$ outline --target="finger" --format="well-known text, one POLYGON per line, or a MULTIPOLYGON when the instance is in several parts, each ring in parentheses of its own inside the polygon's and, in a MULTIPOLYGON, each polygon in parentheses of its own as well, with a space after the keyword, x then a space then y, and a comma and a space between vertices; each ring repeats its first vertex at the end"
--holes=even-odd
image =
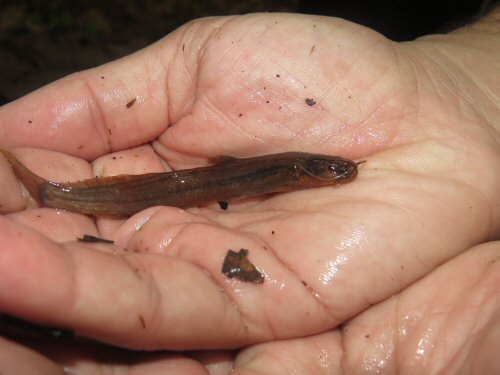
POLYGON ((209 375, 207 368, 197 360, 181 354, 162 352, 149 353, 118 348, 95 343, 70 343, 58 344, 46 342, 36 345, 37 349, 65 368, 66 374, 91 375, 98 373, 109 374, 125 373, 131 375, 139 375, 146 374, 150 375, 177 374, 209 375))
POLYGON ((63 78, 0 108, 0 132, 2 136, 1 148, 26 147, 45 148, 84 158, 90 160, 114 150, 122 150, 151 141, 159 136, 169 126, 190 112, 196 89, 198 65, 200 61, 200 47, 218 26, 226 22, 227 18, 214 18, 187 24, 151 46, 119 60, 63 78))
POLYGON ((91 250, 75 243, 62 248, 41 235, 1 217, 1 243, 5 246, 0 255, 2 279, 0 283, 0 310, 38 323, 67 328, 83 335, 119 345, 141 348, 176 348, 214 346, 233 346, 248 339, 239 312, 206 272, 201 268, 183 260, 167 256, 140 254, 129 254, 125 257, 91 250))
POLYGON ((58 246, 41 235, 2 218, 0 228, 1 242, 9 245, 0 255, 0 270, 3 275, 0 286, 0 309, 10 314, 40 323, 74 330, 79 334, 117 345, 138 348, 164 348, 179 349, 236 347, 281 337, 293 337, 304 332, 317 332, 337 322, 323 310, 321 305, 305 286, 280 264, 263 245, 257 246, 253 240, 209 224, 187 223, 173 245, 165 254, 129 253, 119 255, 94 251, 77 244, 68 244, 64 247, 58 246), (241 247, 250 249, 251 259, 265 275, 266 281, 262 284, 253 284, 230 279, 221 271, 224 258, 228 250, 228 245, 237 250, 241 247), (300 300, 301 304, 293 309, 276 309, 276 300, 300 300), (194 243, 193 238, 204 238, 194 243))
POLYGON ((190 357, 195 359, 204 365, 210 375, 225 375, 232 374, 234 368, 233 364, 234 360, 234 352, 230 351, 218 350, 211 350, 209 351, 198 351, 189 353, 190 357))
POLYGON ((100 236, 93 219, 83 215, 66 212, 61 212, 51 209, 42 209, 32 209, 11 214, 6 216, 9 219, 26 226, 36 229, 39 233, 56 242, 73 242, 87 235, 100 236))
POLYGON ((355 373, 361 369, 372 368, 385 373, 396 373, 404 369, 415 373, 444 372, 456 372, 459 368, 469 369, 467 373, 494 373, 491 366, 496 363, 497 347, 487 343, 498 343, 500 300, 498 289, 500 282, 500 242, 493 242, 478 246, 450 261, 395 297, 369 309, 348 323, 344 329, 345 339, 343 347, 346 354, 344 362, 346 371, 355 373), (485 362, 478 359, 490 359, 485 362))
POLYGON ((78 361, 76 365, 72 360, 66 367, 68 372, 80 375, 92 375, 98 373, 105 373, 116 374, 122 372, 131 375, 140 375, 144 374, 153 375, 183 375, 187 374, 198 375, 209 375, 207 369, 200 363, 188 357, 173 354, 155 355, 136 355, 132 353, 117 358, 116 355, 108 356, 105 354, 95 352, 93 356, 95 359, 91 358, 85 361, 78 361))
POLYGON ((26 347, 2 337, 0 337, 0 370, 2 374, 17 375, 61 375, 68 374, 59 365, 53 362, 39 353, 27 347, 26 347))
POLYGON ((51 149, 88 159, 92 159, 109 151, 131 147, 152 140, 165 130, 169 121, 169 104, 167 96, 167 69, 175 49, 175 41, 167 37, 163 42, 158 43, 127 57, 96 68, 74 74, 46 86, 18 100, 0 107, 0 131, 2 135, 2 147, 12 148, 22 146, 51 149))
POLYGON ((341 341, 342 337, 339 331, 335 330, 330 332, 309 337, 283 341, 277 341, 253 346, 240 352, 237 356, 234 363, 234 375, 263 375, 267 374, 272 375, 307 374, 313 375, 318 374, 336 374, 342 372, 342 360, 343 350, 341 341))

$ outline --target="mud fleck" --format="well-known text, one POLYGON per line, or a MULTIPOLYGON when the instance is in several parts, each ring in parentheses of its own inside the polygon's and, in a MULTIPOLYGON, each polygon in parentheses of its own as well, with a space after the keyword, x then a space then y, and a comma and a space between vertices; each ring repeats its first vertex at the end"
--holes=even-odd
POLYGON ((254 265, 249 261, 248 257, 249 251, 246 249, 240 249, 238 253, 230 249, 229 249, 224 260, 222 268, 222 272, 229 278, 235 278, 241 281, 246 282, 250 282, 256 284, 260 284, 264 282, 264 275, 258 271, 254 265))
POLYGON ((218 203, 221 209, 223 210, 227 210, 229 203, 225 201, 219 201, 218 203))
POLYGON ((139 315, 139 320, 142 328, 145 329, 146 329, 146 325, 144 317, 141 315, 139 315))
POLYGON ((305 102, 308 106, 313 106, 317 103, 316 102, 314 99, 311 98, 307 98, 306 97, 305 102))
POLYGON ((126 104, 126 108, 128 108, 132 107, 135 103, 137 99, 136 97, 132 99, 126 104))
POLYGON ((112 244, 115 242, 114 241, 98 237, 91 235, 86 234, 82 236, 84 237, 78 238, 76 239, 81 242, 92 243, 105 243, 112 244))

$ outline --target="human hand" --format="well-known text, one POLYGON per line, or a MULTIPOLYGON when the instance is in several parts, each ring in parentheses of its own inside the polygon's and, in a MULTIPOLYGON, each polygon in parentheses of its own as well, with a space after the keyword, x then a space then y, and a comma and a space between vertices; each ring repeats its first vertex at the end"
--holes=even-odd
MULTIPOLYGON (((356 181, 343 187, 300 191, 231 205, 227 212, 211 206, 184 211, 169 207, 154 207, 125 220, 97 219, 49 209, 28 209, 7 163, 3 164, 0 236, 4 249, 0 256, 0 310, 38 323, 64 327, 100 341, 134 349, 222 349, 247 347, 236 355, 235 365, 275 373, 291 371, 269 371, 286 356, 303 358, 304 373, 315 365, 370 370, 369 365, 397 369, 412 360, 414 368, 445 364, 454 353, 453 349, 441 358, 429 358, 429 347, 437 346, 451 335, 433 313, 448 310, 468 293, 471 280, 480 280, 477 295, 485 296, 477 311, 462 310, 469 321, 477 321, 477 326, 453 326, 457 348, 466 347, 468 334, 492 324, 499 298, 494 292, 497 243, 486 244, 488 251, 470 250, 473 246, 497 238, 500 229, 497 197, 500 190, 498 138, 498 83, 490 78, 499 55, 479 48, 490 41, 480 33, 428 37, 412 43, 395 44, 364 28, 338 19, 292 15, 260 15, 192 21, 154 45, 127 58, 65 78, 0 109, 1 146, 12 150, 34 171, 53 180, 74 180, 99 175, 161 171, 165 162, 175 169, 207 164, 207 159, 223 155, 240 157, 294 150, 309 151, 368 159, 356 181), (265 274, 266 281, 259 286, 226 279, 219 269, 228 248, 248 248, 252 262, 265 274), (85 233, 113 239, 116 246, 78 244, 73 240, 85 233), (468 271, 469 278, 456 280, 450 300, 435 297, 449 289, 448 279, 468 271), (425 336, 434 323, 441 329, 434 337, 425 336), (360 340, 366 347, 360 353, 360 340)), ((161 366, 178 365, 200 366, 198 361, 166 355, 160 359, 161 366)), ((211 362, 209 354, 199 362, 211 362)), ((224 356, 222 368, 231 360, 224 356)))

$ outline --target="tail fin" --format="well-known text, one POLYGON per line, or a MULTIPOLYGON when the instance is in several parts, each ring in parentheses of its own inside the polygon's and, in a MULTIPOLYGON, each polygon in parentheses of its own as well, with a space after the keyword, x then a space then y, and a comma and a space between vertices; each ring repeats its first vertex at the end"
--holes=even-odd
POLYGON ((48 181, 32 172, 21 163, 14 155, 9 152, 5 150, 0 149, 0 153, 4 156, 11 165, 15 174, 21 182, 27 189, 36 202, 41 205, 40 194, 39 194, 41 185, 48 181))

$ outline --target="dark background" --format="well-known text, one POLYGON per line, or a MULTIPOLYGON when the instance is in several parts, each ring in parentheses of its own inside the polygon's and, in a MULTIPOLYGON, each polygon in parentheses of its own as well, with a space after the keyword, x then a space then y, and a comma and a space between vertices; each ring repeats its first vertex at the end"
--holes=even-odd
POLYGON ((410 40, 422 35, 435 32, 443 32, 472 20, 485 11, 492 0, 371 0, 333 0, 329 1, 267 0, 228 1, 224 0, 148 0, 102 1, 33 0, 25 2, 17 0, 0 0, 0 104, 4 104, 64 75, 112 60, 141 48, 160 38, 187 21, 198 17, 266 11, 273 12, 279 11, 329 15, 344 18, 373 28, 393 40, 410 40))

